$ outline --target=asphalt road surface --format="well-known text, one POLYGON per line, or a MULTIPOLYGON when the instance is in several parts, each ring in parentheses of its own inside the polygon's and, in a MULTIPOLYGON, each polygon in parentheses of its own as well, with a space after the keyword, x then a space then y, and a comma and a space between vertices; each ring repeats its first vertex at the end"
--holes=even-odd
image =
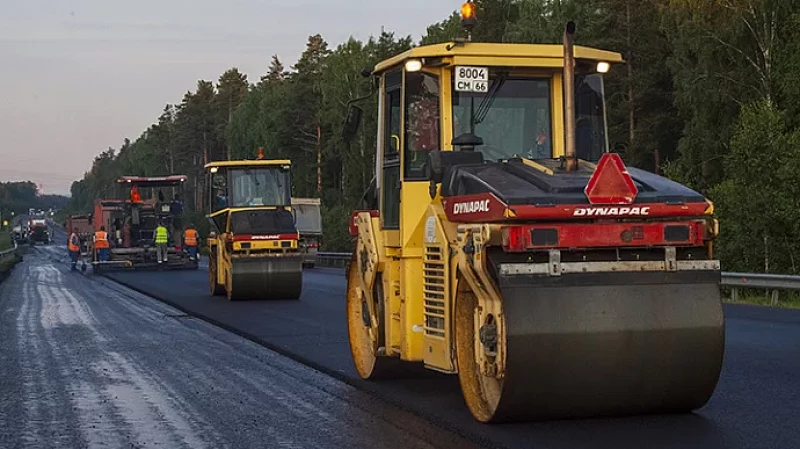
POLYGON ((69 271, 64 246, 44 245, 26 249, 25 259, 0 286, 0 448, 289 448, 399 448, 470 447, 467 441, 349 385, 153 299, 104 278, 69 271))
POLYGON ((208 292, 206 270, 191 271, 115 273, 109 277, 178 307, 186 312, 235 331, 266 346, 271 347, 387 401, 396 404, 445 428, 453 430, 485 445, 518 448, 727 448, 779 448, 800 447, 800 347, 800 311, 770 309, 752 306, 726 305, 726 346, 723 372, 715 394, 706 406, 693 414, 494 425, 479 424, 471 418, 462 400, 456 377, 427 372, 406 379, 378 382, 366 382, 359 379, 351 363, 347 338, 344 294, 346 283, 342 270, 314 269, 305 271, 303 297, 298 301, 263 301, 229 302, 223 297, 211 297, 208 292))

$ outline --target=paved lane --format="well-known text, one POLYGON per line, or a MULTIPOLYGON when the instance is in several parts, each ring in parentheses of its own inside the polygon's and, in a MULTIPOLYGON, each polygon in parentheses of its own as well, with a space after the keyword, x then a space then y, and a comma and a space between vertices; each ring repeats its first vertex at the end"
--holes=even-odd
POLYGON ((800 412, 800 311, 774 310, 757 307, 726 305, 727 337, 724 368, 718 388, 708 405, 695 414, 485 426, 475 423, 465 409, 455 377, 426 372, 413 378, 381 382, 363 382, 358 378, 350 361, 344 307, 345 279, 340 269, 305 270, 303 295, 300 301, 234 302, 208 296, 206 271, 157 273, 147 272, 113 274, 113 278, 197 315, 246 335, 349 382, 444 426, 457 430, 474 439, 506 447, 565 448, 780 448, 797 447, 800 440, 800 427, 794 424, 800 412))
POLYGON ((350 386, 203 321, 191 317, 163 303, 130 290, 104 278, 88 277, 68 270, 64 248, 39 246, 27 250, 25 259, 0 286, 0 448, 261 448, 402 448, 467 447, 465 441, 350 386))

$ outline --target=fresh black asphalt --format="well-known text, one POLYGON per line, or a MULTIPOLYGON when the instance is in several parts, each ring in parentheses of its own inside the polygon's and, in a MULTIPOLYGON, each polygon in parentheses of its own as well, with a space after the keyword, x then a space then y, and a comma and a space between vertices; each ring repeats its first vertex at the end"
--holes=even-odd
POLYGON ((471 442, 345 383, 107 279, 69 271, 64 246, 42 245, 24 249, 24 260, 0 286, 0 449, 104 448, 234 448, 385 448, 390 449, 470 447, 471 442))
POLYGON ((425 371, 400 380, 368 382, 359 379, 351 363, 347 337, 344 294, 346 283, 342 270, 318 268, 305 271, 303 293, 301 300, 229 302, 226 298, 209 296, 206 270, 161 272, 126 272, 110 274, 110 278, 274 349, 345 381, 386 401, 396 404, 445 428, 450 429, 488 446, 519 448, 675 448, 781 448, 800 447, 800 426, 796 425, 800 408, 800 311, 740 305, 726 305, 726 345, 723 371, 715 394, 705 407, 692 414, 493 425, 476 423, 466 409, 460 394, 456 377, 425 371))

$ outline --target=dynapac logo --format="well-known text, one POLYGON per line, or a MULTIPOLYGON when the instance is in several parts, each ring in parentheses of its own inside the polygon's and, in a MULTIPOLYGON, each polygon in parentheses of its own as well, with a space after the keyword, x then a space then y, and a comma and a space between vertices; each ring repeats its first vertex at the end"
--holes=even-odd
POLYGON ((489 212, 489 201, 487 198, 486 200, 472 201, 470 202, 454 203, 453 210, 453 214, 460 214, 482 212, 489 212))
POLYGON ((279 239, 281 235, 255 235, 251 237, 254 240, 272 240, 279 239))
POLYGON ((579 208, 574 210, 573 216, 642 216, 649 215, 650 207, 647 206, 643 207, 597 207, 579 208))

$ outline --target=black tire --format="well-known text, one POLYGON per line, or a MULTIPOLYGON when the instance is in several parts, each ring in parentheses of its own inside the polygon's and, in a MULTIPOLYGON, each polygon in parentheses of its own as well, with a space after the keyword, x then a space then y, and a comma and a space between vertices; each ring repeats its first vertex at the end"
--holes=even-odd
POLYGON ((216 284, 217 272, 218 268, 216 258, 212 249, 212 251, 209 256, 209 285, 210 291, 212 296, 221 296, 226 294, 225 287, 217 283, 216 284))

